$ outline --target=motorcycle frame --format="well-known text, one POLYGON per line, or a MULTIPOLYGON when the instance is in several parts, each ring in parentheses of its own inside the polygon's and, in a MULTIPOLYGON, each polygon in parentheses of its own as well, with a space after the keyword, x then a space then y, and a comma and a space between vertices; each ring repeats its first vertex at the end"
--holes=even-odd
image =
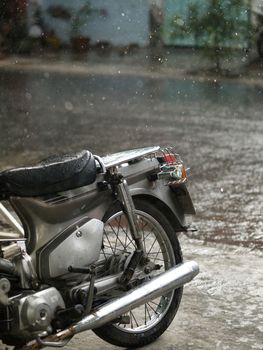
POLYGON ((17 232, 16 237, 12 234, 0 234, 0 241, 21 240, 26 240, 27 251, 30 255, 35 266, 37 267, 36 252, 59 233, 68 227, 75 224, 84 217, 95 218, 103 221, 107 213, 117 200, 123 203, 130 222, 134 227, 134 238, 138 239, 134 214, 133 199, 140 198, 150 201, 160 208, 173 224, 175 231, 186 231, 185 214, 195 214, 194 208, 185 184, 182 184, 173 190, 163 179, 148 180, 160 170, 160 165, 155 156, 160 147, 148 147, 142 149, 122 152, 102 158, 96 157, 97 161, 102 165, 102 173, 98 174, 95 182, 90 185, 48 196, 38 197, 11 197, 9 201, 21 221, 22 227, 8 210, 0 203, 0 211, 17 232), (113 192, 113 188, 105 180, 105 171, 119 174, 124 179, 119 186, 118 196, 113 192))

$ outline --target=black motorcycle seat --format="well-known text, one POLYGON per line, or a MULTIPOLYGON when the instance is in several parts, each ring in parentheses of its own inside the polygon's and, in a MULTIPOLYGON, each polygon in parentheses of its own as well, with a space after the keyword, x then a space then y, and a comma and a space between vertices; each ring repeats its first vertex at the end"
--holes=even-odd
POLYGON ((7 170, 0 173, 0 197, 7 198, 10 196, 17 196, 28 197, 46 195, 68 190, 91 184, 95 181, 97 172, 95 159, 89 151, 83 151, 74 155, 57 156, 49 158, 32 167, 24 167, 7 170))

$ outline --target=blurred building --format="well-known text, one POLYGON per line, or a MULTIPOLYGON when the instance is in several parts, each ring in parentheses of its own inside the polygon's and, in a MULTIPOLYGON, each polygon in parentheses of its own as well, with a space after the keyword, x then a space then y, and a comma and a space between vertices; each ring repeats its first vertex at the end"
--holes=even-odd
POLYGON ((92 0, 88 1, 78 0, 73 1, 69 0, 40 0, 39 4, 43 21, 46 27, 45 30, 50 31, 56 34, 63 44, 68 44, 73 34, 89 38, 93 45, 99 42, 108 43, 115 46, 122 46, 134 44, 141 46, 146 46, 149 42, 149 20, 150 2, 143 0, 92 0), (86 11, 89 5, 91 11, 86 11))
MULTIPOLYGON (((187 16, 188 7, 190 3, 198 4, 199 9, 205 8, 205 2, 198 0, 187 0, 183 1, 167 0, 67 0, 0 0, 0 51, 15 52, 22 52, 31 46, 34 41, 47 39, 55 47, 70 44, 73 36, 85 37, 91 45, 102 44, 120 47, 133 45, 142 47, 150 45, 166 45, 190 47, 195 45, 194 37, 190 34, 183 37, 179 35, 174 35, 174 29, 172 23, 174 16, 183 22, 187 16), (31 40, 25 41, 26 36, 31 40)), ((247 20, 248 25, 252 23, 256 26, 263 17, 263 0, 248 0, 246 6, 239 12, 239 17, 247 20)), ((239 34, 240 45, 248 46, 245 37, 239 34)))

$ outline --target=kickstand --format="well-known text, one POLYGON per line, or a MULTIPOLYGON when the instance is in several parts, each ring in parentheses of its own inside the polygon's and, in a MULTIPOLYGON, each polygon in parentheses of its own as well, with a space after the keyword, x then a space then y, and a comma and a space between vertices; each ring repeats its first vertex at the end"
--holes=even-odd
POLYGON ((93 266, 91 267, 90 268, 90 273, 91 275, 89 289, 87 295, 87 300, 86 305, 84 311, 84 316, 87 316, 90 312, 92 307, 94 294, 95 276, 95 267, 93 266))

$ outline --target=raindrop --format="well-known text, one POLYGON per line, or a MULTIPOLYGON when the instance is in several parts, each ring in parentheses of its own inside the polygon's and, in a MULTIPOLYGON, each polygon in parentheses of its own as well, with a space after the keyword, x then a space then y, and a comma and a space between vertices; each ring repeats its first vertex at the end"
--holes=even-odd
POLYGON ((220 191, 222 194, 224 191, 224 190, 221 186, 220 191))
POLYGON ((65 109, 69 111, 73 110, 73 105, 70 101, 66 101, 65 104, 65 109))
POLYGON ((25 95, 28 100, 31 100, 32 98, 32 97, 31 93, 27 92, 26 93, 25 95))

